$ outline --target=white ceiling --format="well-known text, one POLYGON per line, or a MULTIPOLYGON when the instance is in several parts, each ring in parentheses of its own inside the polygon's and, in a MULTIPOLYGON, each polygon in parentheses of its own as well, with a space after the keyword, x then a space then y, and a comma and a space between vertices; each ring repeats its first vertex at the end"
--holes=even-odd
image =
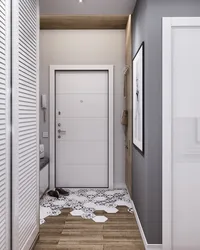
POLYGON ((79 3, 79 0, 40 0, 40 9, 41 15, 125 15, 132 14, 136 1, 137 0, 83 0, 83 3, 79 3))

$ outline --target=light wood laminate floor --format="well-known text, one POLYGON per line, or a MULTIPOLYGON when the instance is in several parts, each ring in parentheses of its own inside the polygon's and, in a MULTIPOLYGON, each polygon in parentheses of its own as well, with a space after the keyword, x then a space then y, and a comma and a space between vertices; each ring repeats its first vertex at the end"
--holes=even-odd
POLYGON ((75 217, 70 215, 70 209, 66 209, 62 210, 62 214, 58 216, 54 217, 49 217, 45 219, 46 223, 40 226, 40 235, 38 243, 34 249, 37 250, 46 250, 50 249, 52 250, 56 249, 65 250, 144 250, 144 248, 137 224, 134 215, 128 212, 126 207, 117 207, 119 210, 119 212, 115 214, 108 214, 103 211, 96 211, 95 214, 98 215, 105 215, 108 219, 108 221, 104 223, 97 223, 92 220, 87 220, 80 217, 75 217))

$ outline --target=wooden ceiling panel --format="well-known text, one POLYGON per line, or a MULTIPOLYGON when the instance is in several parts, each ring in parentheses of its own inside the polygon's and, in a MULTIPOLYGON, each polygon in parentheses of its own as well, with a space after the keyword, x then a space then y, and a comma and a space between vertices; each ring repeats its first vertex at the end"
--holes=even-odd
POLYGON ((79 16, 59 16, 51 15, 53 16, 46 15, 40 17, 40 29, 61 29, 59 30, 68 29, 126 29, 127 22, 128 20, 128 16, 83 16, 85 15, 79 16))

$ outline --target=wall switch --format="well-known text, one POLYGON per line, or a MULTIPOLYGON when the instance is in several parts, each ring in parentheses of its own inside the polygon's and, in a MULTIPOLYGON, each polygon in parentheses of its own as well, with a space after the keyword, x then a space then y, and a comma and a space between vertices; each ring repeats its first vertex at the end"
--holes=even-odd
POLYGON ((48 132, 43 132, 43 138, 48 138, 48 132))

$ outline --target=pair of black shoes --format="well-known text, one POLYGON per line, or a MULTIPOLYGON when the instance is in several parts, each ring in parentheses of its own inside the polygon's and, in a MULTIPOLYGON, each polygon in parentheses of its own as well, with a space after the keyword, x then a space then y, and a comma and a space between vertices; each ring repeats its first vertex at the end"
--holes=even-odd
POLYGON ((47 191, 49 192, 47 194, 52 197, 56 197, 58 200, 59 196, 59 195, 68 196, 69 196, 69 192, 68 192, 61 188, 57 188, 54 190, 47 191))

